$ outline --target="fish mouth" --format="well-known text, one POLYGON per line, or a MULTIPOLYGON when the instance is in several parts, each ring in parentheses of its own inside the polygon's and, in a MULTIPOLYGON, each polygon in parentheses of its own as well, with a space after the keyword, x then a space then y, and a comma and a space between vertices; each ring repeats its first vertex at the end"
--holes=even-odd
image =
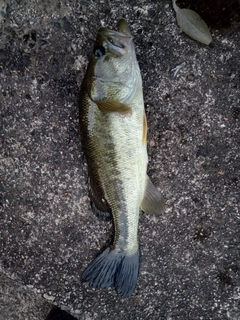
POLYGON ((123 33, 127 36, 131 37, 131 33, 127 23, 125 19, 120 19, 117 24, 117 27, 118 31, 123 33))
POLYGON ((128 26, 125 20, 123 19, 122 19, 118 21, 117 27, 118 31, 110 29, 111 28, 101 27, 98 32, 96 43, 98 46, 102 46, 105 43, 109 52, 117 56, 122 56, 131 48, 132 44, 132 37, 128 26))

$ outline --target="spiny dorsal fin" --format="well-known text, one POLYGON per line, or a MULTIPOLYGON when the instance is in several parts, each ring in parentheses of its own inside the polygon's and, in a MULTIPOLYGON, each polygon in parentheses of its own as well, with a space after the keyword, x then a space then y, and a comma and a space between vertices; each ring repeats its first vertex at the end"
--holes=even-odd
POLYGON ((146 182, 146 187, 144 197, 141 203, 141 209, 146 213, 156 214, 160 214, 164 212, 165 206, 165 201, 163 197, 159 191, 156 188, 151 181, 147 175, 146 182))
POLYGON ((118 112, 122 114, 130 114, 130 116, 132 112, 130 107, 122 103, 116 101, 110 100, 106 100, 102 101, 95 101, 100 111, 104 112, 105 113, 118 112))
POLYGON ((147 128, 148 130, 147 123, 146 115, 144 112, 143 119, 143 130, 142 141, 145 145, 147 142, 147 128))

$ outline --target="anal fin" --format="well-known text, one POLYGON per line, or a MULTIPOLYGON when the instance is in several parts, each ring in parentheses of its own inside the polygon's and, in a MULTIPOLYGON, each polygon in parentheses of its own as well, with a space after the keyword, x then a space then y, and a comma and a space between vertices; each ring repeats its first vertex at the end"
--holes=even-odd
POLYGON ((155 215, 163 213, 165 209, 165 201, 162 195, 161 194, 153 184, 147 175, 146 182, 146 187, 144 197, 141 203, 141 209, 146 213, 157 214, 155 215))

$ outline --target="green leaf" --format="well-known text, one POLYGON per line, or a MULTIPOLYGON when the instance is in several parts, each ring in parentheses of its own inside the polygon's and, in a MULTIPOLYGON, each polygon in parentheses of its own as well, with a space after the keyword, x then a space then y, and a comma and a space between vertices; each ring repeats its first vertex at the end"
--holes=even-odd
POLYGON ((176 4, 176 0, 173 0, 173 7, 176 13, 176 16, 178 24, 183 32, 184 32, 189 36, 195 40, 196 40, 204 44, 208 45, 212 42, 212 37, 207 25, 206 24, 204 20, 194 11, 189 9, 183 9, 179 8, 176 4))

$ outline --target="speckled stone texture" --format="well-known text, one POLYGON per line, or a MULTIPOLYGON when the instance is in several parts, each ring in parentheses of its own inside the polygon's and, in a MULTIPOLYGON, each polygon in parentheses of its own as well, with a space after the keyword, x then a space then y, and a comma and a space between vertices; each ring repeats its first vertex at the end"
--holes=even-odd
POLYGON ((236 20, 226 29, 212 29, 213 41, 210 46, 204 46, 187 37, 178 28, 170 1, 123 1, 31 0, 6 1, 0 0, 0 45, 1 173, 2 210, 0 214, 0 274, 0 312, 6 320, 17 319, 43 319, 50 305, 56 305, 82 320, 118 319, 205 320, 240 320, 240 219, 239 206, 240 134, 239 129, 240 107, 240 25, 236 20), (103 222, 91 213, 88 195, 86 163, 82 151, 79 131, 77 97, 98 27, 102 24, 114 26, 119 17, 125 17, 129 23, 133 34, 143 79, 145 103, 148 122, 149 175, 167 200, 167 210, 162 216, 140 215, 139 233, 142 255, 140 273, 135 295, 128 299, 122 299, 112 289, 97 290, 81 283, 80 276, 86 266, 110 241, 113 232, 111 222, 103 222), (30 301, 18 292, 23 289, 30 301), (33 308, 17 308, 20 303, 33 308), (180 65, 180 71, 172 70, 180 65), (26 317, 26 309, 32 317, 26 317))
POLYGON ((44 300, 41 296, 31 290, 32 286, 25 286, 19 283, 19 281, 12 280, 9 275, 5 274, 0 270, 0 314, 0 318, 4 320, 44 320, 51 308, 51 305, 44 300))

